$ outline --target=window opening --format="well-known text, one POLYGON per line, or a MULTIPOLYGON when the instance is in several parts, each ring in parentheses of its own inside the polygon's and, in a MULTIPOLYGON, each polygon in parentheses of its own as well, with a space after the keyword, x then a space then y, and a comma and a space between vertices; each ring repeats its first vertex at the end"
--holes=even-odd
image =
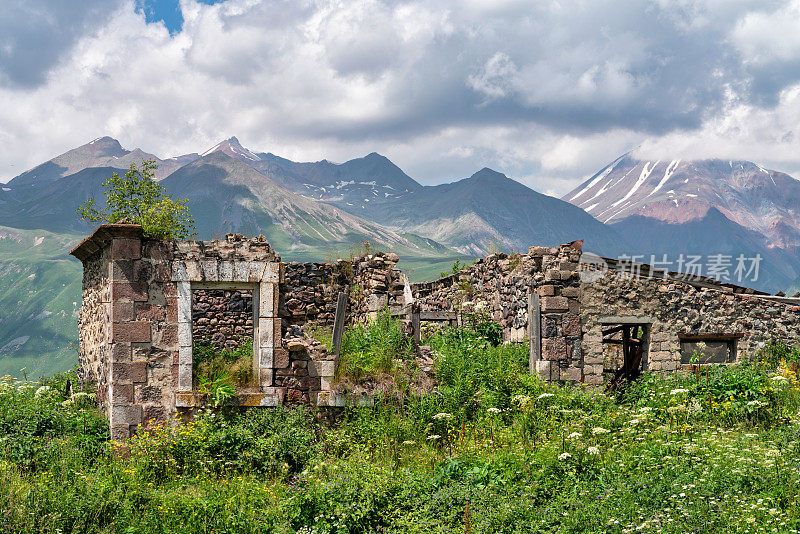
POLYGON ((685 365, 698 365, 732 363, 736 361, 737 339, 743 335, 739 334, 723 334, 721 335, 680 335, 681 363, 685 365))
POLYGON ((619 388, 626 382, 634 379, 641 375, 645 353, 646 343, 648 332, 648 324, 605 324, 602 330, 602 339, 604 363, 604 375, 608 389, 614 390, 619 388))

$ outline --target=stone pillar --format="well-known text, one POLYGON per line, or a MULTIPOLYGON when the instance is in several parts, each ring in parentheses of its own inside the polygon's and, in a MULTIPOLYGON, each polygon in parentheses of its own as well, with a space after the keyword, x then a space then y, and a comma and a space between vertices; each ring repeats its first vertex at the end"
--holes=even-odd
POLYGON ((146 281, 136 280, 135 273, 141 258, 141 238, 113 237, 111 241, 111 254, 109 266, 110 301, 111 305, 110 382, 109 392, 110 402, 109 416, 112 439, 123 439, 129 437, 136 426, 142 422, 142 407, 134 403, 134 390, 136 385, 146 382, 147 372, 147 360, 134 359, 133 350, 134 343, 138 346, 152 343, 151 324, 147 321, 137 320, 136 311, 137 305, 148 300, 148 285, 146 281))
POLYGON ((531 247, 530 256, 541 256, 544 279, 536 284, 535 290, 540 299, 542 325, 541 330, 542 344, 541 359, 534 363, 534 370, 543 380, 579 383, 583 380, 583 361, 581 348, 582 332, 580 316, 580 299, 579 262, 582 242, 575 242, 555 248, 531 247))
POLYGON ((270 391, 274 383, 274 372, 276 360, 276 351, 282 350, 281 339, 281 320, 278 315, 279 301, 279 284, 283 282, 283 267, 281 263, 272 262, 265 265, 264 274, 259 283, 258 296, 254 295, 254 307, 257 311, 256 334, 257 343, 254 342, 256 363, 259 384, 263 392, 270 391))

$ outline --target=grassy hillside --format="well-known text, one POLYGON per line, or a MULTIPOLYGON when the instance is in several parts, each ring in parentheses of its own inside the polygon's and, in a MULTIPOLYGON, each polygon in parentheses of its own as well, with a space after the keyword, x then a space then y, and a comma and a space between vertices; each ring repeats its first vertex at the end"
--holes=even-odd
POLYGON ((77 342, 77 315, 80 304, 81 264, 67 255, 68 250, 80 239, 78 235, 56 234, 39 230, 22 230, 0 227, 0 375, 22 376, 24 367, 28 376, 35 377, 69 369, 77 362, 76 352, 69 344, 77 342))

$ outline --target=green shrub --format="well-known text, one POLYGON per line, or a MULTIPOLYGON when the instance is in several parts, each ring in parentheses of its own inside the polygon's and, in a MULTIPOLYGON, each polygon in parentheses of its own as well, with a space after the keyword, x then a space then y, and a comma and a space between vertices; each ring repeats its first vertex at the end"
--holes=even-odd
POLYGON ((726 426, 736 426, 744 423, 763 426, 773 425, 785 415, 782 410, 788 399, 785 394, 781 400, 781 392, 772 376, 765 366, 747 362, 734 365, 712 365, 703 367, 694 373, 686 374, 674 373, 669 375, 658 373, 646 373, 627 387, 622 395, 624 402, 631 405, 655 408, 664 419, 702 419, 726 426))
POLYGON ((199 344, 193 348, 193 358, 194 386, 197 390, 202 383, 213 383, 219 381, 232 385, 247 385, 253 381, 253 347, 252 340, 247 340, 233 350, 225 347, 218 351, 214 346, 199 344))
POLYGON ((412 347, 410 341, 406 339, 401 321, 391 316, 387 310, 383 310, 375 320, 365 325, 353 325, 344 332, 340 357, 337 369, 337 378, 347 378, 359 380, 367 376, 387 374, 395 370, 395 359, 407 359, 412 353, 412 347))
POLYGON ((47 470, 57 451, 60 455, 66 446, 70 453, 85 460, 96 458, 101 452, 108 437, 108 423, 95 407, 93 394, 77 391, 73 396, 78 402, 66 397, 64 391, 58 389, 59 381, 47 380, 45 385, 16 381, 10 377, 0 378, 0 458, 28 470, 47 470))
POLYGON ((273 409, 255 409, 230 417, 210 413, 200 414, 192 421, 176 428, 167 425, 157 426, 142 432, 130 440, 129 445, 132 465, 142 479, 162 483, 178 476, 220 475, 232 472, 264 475, 273 477, 288 478, 304 469, 317 453, 317 445, 314 420, 309 411, 303 408, 277 408, 273 409))

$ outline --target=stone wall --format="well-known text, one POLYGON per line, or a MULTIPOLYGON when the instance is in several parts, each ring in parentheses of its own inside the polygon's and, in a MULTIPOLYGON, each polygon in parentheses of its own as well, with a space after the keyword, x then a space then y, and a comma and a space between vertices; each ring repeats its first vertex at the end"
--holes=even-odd
POLYGON ((516 254, 511 256, 501 253, 485 257, 458 273, 430 282, 412 284, 412 294, 422 311, 457 310, 468 304, 483 303, 492 319, 503 327, 503 340, 509 342, 521 342, 531 337, 528 330, 529 294, 539 294, 540 331, 541 353, 534 356, 532 367, 544 380, 580 382, 582 378, 581 365, 580 279, 578 271, 582 242, 578 241, 556 247, 531 247, 528 254, 516 254))
POLYGON ((253 336, 255 387, 237 392, 237 402, 244 406, 269 406, 281 403, 314 402, 320 390, 331 386, 335 363, 325 348, 308 335, 308 325, 332 325, 339 291, 350 291, 350 320, 365 321, 387 306, 402 306, 404 286, 393 254, 370 254, 349 262, 284 264, 263 237, 248 239, 231 234, 218 241, 161 241, 142 238, 141 226, 124 225, 104 225, 71 252, 84 263, 84 300, 80 321, 81 365, 83 377, 96 383, 100 402, 108 414, 113 438, 124 438, 151 421, 164 421, 180 410, 192 410, 202 400, 192 388, 192 344, 202 341, 236 344, 248 335, 253 336))
POLYGON ((737 336, 737 354, 739 359, 754 355, 770 341, 779 340, 791 343, 800 341, 800 330, 798 326, 800 307, 789 299, 780 299, 767 296, 738 293, 724 286, 712 287, 659 277, 634 279, 629 273, 621 273, 612 270, 596 281, 584 284, 581 296, 581 315, 583 330, 584 371, 595 376, 602 365, 602 321, 611 318, 644 318, 650 332, 644 363, 645 369, 672 371, 681 367, 679 336, 737 336))
POLYGON ((106 248, 85 263, 82 282, 83 300, 79 315, 79 344, 81 348, 79 356, 79 380, 94 384, 97 392, 97 400, 102 410, 108 414, 109 404, 109 393, 110 355, 107 350, 111 334, 111 305, 110 292, 108 283, 111 249, 106 248))
POLYGON ((193 344, 200 344, 215 347, 218 351, 223 348, 234 349, 253 339, 253 303, 252 290, 196 289, 192 293, 192 332, 193 344))
POLYGON ((309 323, 324 325, 332 325, 334 321, 338 292, 347 291, 352 283, 353 275, 351 262, 341 260, 333 264, 316 262, 289 262, 285 264, 285 281, 281 286, 281 314, 286 320, 289 325, 302 325, 309 323))
POLYGON ((518 341, 539 335, 541 350, 533 355, 532 370, 545 380, 599 385, 603 383, 603 353, 602 332, 604 324, 640 324, 645 326, 643 369, 672 371, 681 368, 680 338, 698 337, 734 339, 738 359, 754 354, 771 340, 800 341, 800 301, 769 296, 706 279, 683 281, 676 279, 677 273, 662 274, 661 278, 634 277, 611 268, 596 280, 581 281, 581 241, 555 247, 531 247, 528 254, 511 256, 497 253, 481 259, 459 273, 433 281, 412 285, 414 297, 423 311, 454 310, 466 303, 484 302, 493 319, 503 326, 503 336, 506 341, 518 341), (528 294, 538 294, 540 330, 536 333, 529 330, 528 294))
POLYGON ((379 252, 348 260, 338 260, 332 263, 306 262, 290 262, 285 265, 285 282, 281 287, 281 313, 288 325, 302 326, 307 324, 333 326, 339 292, 349 292, 348 320, 358 322, 365 321, 387 307, 397 309, 404 305, 405 283, 402 274, 396 267, 399 258, 396 254, 379 252))
POLYGON ((581 241, 554 247, 531 247, 527 254, 487 256, 460 272, 435 281, 410 285, 396 266, 399 257, 392 253, 375 253, 333 263, 283 263, 264 238, 248 239, 230 233, 223 241, 164 241, 143 239, 140 226, 103 225, 71 252, 84 263, 83 304, 80 314, 81 378, 97 383, 98 401, 109 416, 113 438, 124 438, 151 420, 163 421, 181 410, 193 410, 202 400, 192 388, 192 345, 199 340, 236 343, 252 335, 255 384, 251 390, 238 392, 237 401, 241 406, 272 406, 282 403, 319 402, 321 392, 330 390, 335 368, 334 356, 310 335, 313 326, 333 324, 338 292, 349 292, 349 321, 368 322, 384 309, 422 311, 459 310, 481 302, 492 318, 502 326, 504 340, 517 343, 532 338, 530 370, 546 380, 599 385, 603 380, 602 324, 632 322, 647 325, 644 367, 653 370, 674 370, 680 366, 680 336, 701 335, 735 336, 739 354, 752 354, 771 340, 799 341, 797 300, 742 293, 735 288, 705 281, 694 283, 678 281, 671 275, 662 279, 635 279, 613 270, 586 282, 581 282, 581 241))
POLYGON ((477 260, 474 264, 457 273, 429 282, 411 284, 414 300, 420 304, 423 311, 457 310, 465 303, 485 303, 492 319, 503 327, 503 339, 509 342, 522 342, 527 334, 528 297, 531 287, 546 285, 554 288, 552 296, 557 296, 555 289, 566 283, 577 284, 577 262, 580 256, 580 242, 556 247, 531 247, 528 254, 508 255, 504 253, 493 254, 477 260), (562 279, 562 270, 568 271, 562 279))

